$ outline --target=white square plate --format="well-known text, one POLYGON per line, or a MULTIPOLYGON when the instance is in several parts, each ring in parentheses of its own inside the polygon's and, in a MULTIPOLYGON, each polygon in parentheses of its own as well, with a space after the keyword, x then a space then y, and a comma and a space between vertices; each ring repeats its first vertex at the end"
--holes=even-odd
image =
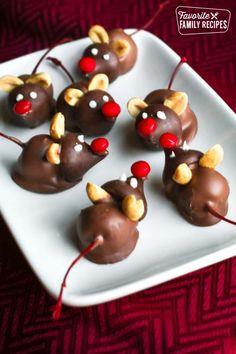
MULTIPOLYGON (((104 160, 88 172, 81 183, 68 191, 53 195, 40 195, 23 190, 11 180, 10 171, 20 152, 20 147, 4 139, 0 140, 0 177, 1 181, 0 204, 2 214, 8 224, 15 239, 35 273, 52 297, 57 297, 63 276, 69 264, 78 254, 75 230, 75 221, 81 209, 91 205, 86 195, 85 188, 87 182, 91 181, 99 185, 109 180, 118 178, 123 172, 129 175, 131 163, 142 158, 151 164, 152 169, 149 179, 146 183, 146 194, 149 209, 146 217, 139 225, 140 237, 135 250, 126 260, 112 265, 96 265, 83 258, 73 269, 69 277, 63 297, 63 303, 74 306, 85 306, 100 303, 124 296, 155 285, 234 255, 236 250, 236 228, 223 222, 211 227, 198 227, 188 224, 178 213, 174 205, 166 199, 162 191, 161 178, 164 160, 163 153, 145 151, 135 140, 133 120, 129 117, 126 107, 127 100, 134 96, 143 98, 152 90, 166 87, 171 74, 179 60, 178 55, 159 39, 148 32, 142 31, 134 36, 139 50, 137 65, 127 74, 120 77, 110 86, 109 91, 122 107, 122 113, 108 137, 111 143, 109 157, 104 160)), ((198 135, 191 146, 204 151, 216 143, 221 143, 225 151, 225 158, 218 170, 224 174, 228 180, 231 188, 231 195, 229 201, 229 217, 236 218, 236 173, 235 162, 236 140, 236 127, 235 114, 201 77, 192 70, 189 65, 184 64, 177 76, 172 88, 187 92, 191 107, 196 113, 199 123, 198 135)), ((62 60, 66 67, 77 77, 76 64, 83 50, 90 42, 88 38, 61 45, 50 54, 62 60)), ((17 75, 30 72, 43 50, 2 64, 0 68, 0 76, 8 74, 17 75)), ((33 130, 18 128, 10 125, 1 119, 0 130, 26 141, 32 136, 43 132, 48 133, 49 123, 33 130)), ((52 74, 55 90, 55 97, 69 83, 63 73, 45 60, 39 70, 52 74)), ((6 94, 1 92, 1 107, 6 94)))

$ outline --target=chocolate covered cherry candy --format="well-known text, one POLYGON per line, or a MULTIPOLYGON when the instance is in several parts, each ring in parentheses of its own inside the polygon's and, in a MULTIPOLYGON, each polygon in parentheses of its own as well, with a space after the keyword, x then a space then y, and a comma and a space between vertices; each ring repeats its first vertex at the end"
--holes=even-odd
POLYGON ((120 112, 120 108, 119 104, 115 102, 112 96, 106 91, 109 83, 107 76, 104 74, 97 74, 91 79, 89 83, 80 82, 72 84, 61 92, 57 101, 57 110, 61 112, 65 115, 65 119, 66 129, 73 131, 80 132, 88 136, 99 136, 107 134, 112 128, 120 112))
POLYGON ((16 76, 10 75, 6 75, 0 78, 0 89, 8 93, 7 102, 7 111, 10 121, 15 125, 32 128, 36 127, 50 119, 55 110, 55 101, 53 98, 53 90, 52 81, 50 75, 44 72, 36 73, 37 69, 39 65, 44 58, 55 46, 53 46, 47 50, 45 54, 41 57, 31 74, 16 76))
POLYGON ((123 29, 120 28, 107 31, 100 25, 96 25, 91 27, 88 34, 93 43, 86 48, 78 64, 79 69, 85 78, 90 78, 99 73, 103 73, 107 75, 110 82, 114 81, 119 75, 122 75, 129 71, 135 64, 137 57, 137 47, 131 36, 125 33, 123 29))
POLYGON ((176 205, 179 211, 186 220, 194 225, 203 226, 208 226, 216 224, 222 219, 229 222, 234 223, 224 217, 228 210, 228 198, 230 189, 226 178, 214 169, 220 163, 223 158, 223 150, 221 146, 217 144, 210 149, 205 153, 195 150, 189 149, 187 145, 183 147, 175 147, 174 139, 170 140, 170 135, 166 134, 161 137, 160 142, 165 152, 165 165, 163 173, 163 181, 165 188, 166 194, 176 205))
POLYGON ((150 150, 160 150, 161 148, 159 140, 163 133, 171 133, 177 136, 180 146, 184 144, 184 142, 190 142, 195 137, 197 130, 197 120, 195 115, 189 107, 188 98, 187 94, 183 92, 170 90, 170 87, 181 64, 187 61, 183 57, 173 73, 167 89, 156 90, 148 94, 148 96, 143 100, 136 98, 130 99, 127 105, 128 110, 131 116, 135 118, 135 131, 140 141, 150 150))
POLYGON ((132 252, 136 245, 139 235, 137 228, 138 222, 145 217, 147 210, 147 204, 143 189, 144 182, 150 170, 149 164, 144 161, 137 161, 132 165, 131 170, 133 175, 127 178, 125 174, 121 175, 120 179, 107 182, 100 187, 92 183, 88 183, 86 188, 88 196, 93 205, 82 210, 78 218, 77 225, 77 231, 79 242, 80 255, 74 259, 64 276, 57 302, 53 314, 53 319, 59 319, 61 310, 63 291, 66 285, 66 281, 70 271, 77 262, 84 256, 91 261, 99 264, 103 264, 119 262, 125 258, 132 252))
POLYGON ((26 144, 13 137, 9 137, 2 133, 0 135, 16 143, 21 146, 22 150, 12 174, 13 180, 20 186, 32 192, 45 193, 54 193, 62 191, 72 187, 80 182, 87 171, 99 162, 105 158, 108 154, 107 148, 109 144, 107 139, 103 138, 98 138, 92 141, 91 146, 84 141, 84 136, 69 132, 65 134, 64 125, 64 116, 60 113, 56 113, 52 120, 50 130, 50 135, 44 134, 33 136, 26 144))

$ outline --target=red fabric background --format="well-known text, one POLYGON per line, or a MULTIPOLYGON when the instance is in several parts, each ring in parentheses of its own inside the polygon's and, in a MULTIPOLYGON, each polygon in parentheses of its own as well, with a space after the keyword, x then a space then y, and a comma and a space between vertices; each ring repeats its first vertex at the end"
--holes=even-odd
MULTIPOLYGON (((57 323, 51 320, 51 308, 54 302, 42 288, 19 251, 4 223, 0 219, 0 353, 128 353, 132 354, 139 353, 236 353, 236 257, 148 290, 102 305, 80 309, 64 308, 61 319, 57 323)), ((141 27, 162 1, 154 0, 89 0, 85 1, 59 0, 1 0, 0 5, 0 62, 47 47, 56 40, 66 36, 76 38, 85 37, 90 24, 99 23, 107 28, 122 27, 141 27)), ((234 0, 216 1, 190 0, 185 3, 194 6, 202 6, 226 8, 232 12, 230 29, 226 34, 182 36, 177 32, 174 8, 183 3, 179 0, 171 3, 151 26, 150 31, 159 36, 179 54, 187 56, 191 65, 223 98, 236 111, 236 5, 234 0)))

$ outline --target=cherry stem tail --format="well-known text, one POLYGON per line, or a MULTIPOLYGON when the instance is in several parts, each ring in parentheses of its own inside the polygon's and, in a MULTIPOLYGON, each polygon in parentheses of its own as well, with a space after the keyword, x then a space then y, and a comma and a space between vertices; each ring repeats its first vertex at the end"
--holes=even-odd
POLYGON ((22 148, 24 148, 25 144, 20 140, 14 137, 10 136, 7 135, 1 132, 0 131, 0 136, 1 136, 15 143, 21 147, 22 148))
POLYGON ((73 85, 74 81, 74 80, 71 74, 70 73, 62 63, 61 61, 54 57, 48 57, 45 59, 51 61, 54 65, 59 66, 66 74, 69 78, 71 81, 73 85))
POLYGON ((207 207, 209 212, 214 216, 226 222, 231 224, 236 225, 236 222, 227 218, 226 218, 217 212, 212 208, 210 208, 212 207, 208 205, 207 207))
POLYGON ((63 44, 67 42, 69 42, 73 39, 69 38, 63 38, 63 39, 58 42, 57 42, 50 47, 49 48, 42 56, 37 63, 33 70, 31 75, 35 74, 39 66, 44 59, 51 50, 57 46, 63 44))
POLYGON ((171 89, 171 87, 176 76, 179 70, 183 63, 187 63, 187 59, 186 57, 182 57, 179 62, 174 71, 172 74, 171 78, 169 82, 168 89, 171 89))
POLYGON ((153 23, 164 8, 170 4, 173 3, 173 0, 167 0, 165 1, 159 5, 156 11, 152 17, 140 28, 134 31, 131 35, 132 36, 139 32, 140 30, 144 30, 150 27, 152 23, 153 23))
POLYGON ((64 290, 64 289, 66 286, 66 281, 69 274, 71 270, 78 261, 87 254, 103 243, 103 237, 100 235, 96 237, 94 241, 89 244, 72 262, 68 268, 65 274, 61 285, 60 292, 58 296, 56 304, 53 311, 53 315, 52 316, 54 320, 58 320, 60 318, 62 307, 62 298, 64 290))

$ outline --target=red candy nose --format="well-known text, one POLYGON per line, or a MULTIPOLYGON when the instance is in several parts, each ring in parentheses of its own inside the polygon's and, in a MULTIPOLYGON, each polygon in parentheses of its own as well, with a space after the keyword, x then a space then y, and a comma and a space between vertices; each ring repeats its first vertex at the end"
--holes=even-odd
POLYGON ((178 140, 177 136, 171 133, 165 133, 163 134, 162 134, 159 140, 160 145, 164 148, 170 149, 176 147, 178 144, 178 140))
POLYGON ((97 138, 92 141, 90 146, 93 152, 97 154, 101 154, 105 153, 105 152, 109 145, 109 141, 105 138, 97 138))
POLYGON ((120 105, 115 102, 110 101, 103 104, 102 109, 102 113, 105 117, 109 118, 113 118, 118 116, 120 114, 121 110, 120 105))
POLYGON ((84 57, 82 58, 81 58, 78 64, 79 68, 82 72, 86 74, 89 73, 93 72, 95 70, 96 66, 96 62, 93 58, 89 57, 84 57))
POLYGON ((131 167, 131 171, 134 177, 139 178, 143 178, 147 177, 150 172, 151 169, 149 164, 145 161, 138 161, 134 163, 133 163, 131 167))
POLYGON ((157 126, 157 123, 155 119, 151 117, 144 119, 139 122, 137 126, 137 129, 140 135, 144 137, 148 137, 151 133, 155 131, 157 126))
POLYGON ((14 105, 13 109, 15 113, 19 115, 23 115, 29 113, 32 107, 31 102, 27 100, 22 100, 18 102, 14 105))

